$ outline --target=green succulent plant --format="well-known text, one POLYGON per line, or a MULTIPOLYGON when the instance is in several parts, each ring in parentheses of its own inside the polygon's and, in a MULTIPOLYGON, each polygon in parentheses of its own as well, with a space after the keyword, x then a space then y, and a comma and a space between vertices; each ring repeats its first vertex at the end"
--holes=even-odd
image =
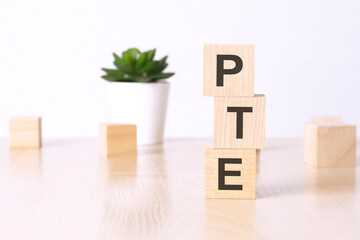
POLYGON ((117 69, 113 69, 101 68, 107 74, 102 76, 102 78, 108 81, 113 82, 140 82, 144 83, 149 82, 154 82, 162 79, 166 79, 174 75, 174 73, 163 73, 164 69, 169 65, 166 63, 167 55, 159 60, 154 60, 156 49, 151 50, 143 52, 136 48, 131 48, 121 53, 121 57, 114 53, 113 54, 115 59, 114 64, 117 69))

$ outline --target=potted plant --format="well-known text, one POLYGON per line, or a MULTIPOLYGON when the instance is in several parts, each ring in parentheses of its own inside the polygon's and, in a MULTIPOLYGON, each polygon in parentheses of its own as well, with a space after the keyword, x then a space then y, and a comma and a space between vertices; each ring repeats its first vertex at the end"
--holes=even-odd
POLYGON ((137 124, 137 140, 139 145, 162 143, 163 137, 167 104, 169 88, 169 82, 161 81, 174 75, 174 73, 163 73, 164 69, 168 66, 167 61, 167 55, 159 60, 154 60, 156 49, 150 50, 143 53, 136 48, 131 48, 121 53, 121 57, 113 52, 115 69, 101 68, 106 74, 101 77, 108 81, 108 97, 111 122, 126 123, 137 124))

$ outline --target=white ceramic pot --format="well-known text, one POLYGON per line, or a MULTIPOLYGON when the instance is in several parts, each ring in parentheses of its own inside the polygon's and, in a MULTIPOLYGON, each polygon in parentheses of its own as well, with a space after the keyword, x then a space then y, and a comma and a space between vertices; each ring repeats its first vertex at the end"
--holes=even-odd
POLYGON ((169 83, 165 82, 143 83, 121 82, 108 82, 108 96, 110 117, 110 121, 114 123, 129 123, 137 125, 137 141, 139 145, 156 144, 163 142, 163 138, 167 105, 169 88, 169 83))

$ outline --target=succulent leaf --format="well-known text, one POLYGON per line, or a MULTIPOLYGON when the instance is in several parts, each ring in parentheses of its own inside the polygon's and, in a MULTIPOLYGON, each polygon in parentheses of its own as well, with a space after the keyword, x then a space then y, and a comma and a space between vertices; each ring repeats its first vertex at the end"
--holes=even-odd
POLYGON ((162 58, 159 62, 160 66, 162 67, 166 62, 168 56, 166 56, 162 58))
POLYGON ((155 74, 160 73, 162 68, 163 68, 163 64, 164 65, 167 58, 167 56, 163 58, 159 61, 154 61, 156 62, 156 66, 151 70, 148 72, 151 74, 155 74))
POLYGON ((167 68, 168 64, 166 63, 158 70, 161 72, 167 68))
POLYGON ((148 73, 154 69, 157 65, 157 61, 152 61, 154 62, 150 62, 145 65, 140 71, 141 74, 146 73, 148 73))
POLYGON ((109 69, 103 68, 101 69, 107 73, 107 75, 120 76, 124 76, 124 73, 122 71, 115 69, 109 69))
POLYGON ((139 77, 134 77, 134 80, 137 82, 150 82, 151 81, 151 77, 149 76, 137 76, 139 77))
POLYGON ((117 81, 118 78, 114 76, 108 75, 105 75, 101 76, 102 78, 108 81, 117 81))
POLYGON ((123 64, 123 60, 115 53, 113 53, 114 59, 115 57, 114 65, 118 67, 118 65, 123 64))
POLYGON ((144 53, 141 53, 137 61, 136 62, 135 66, 136 70, 140 70, 146 63, 146 61, 148 54, 147 52, 142 52, 144 53))
POLYGON ((148 53, 147 60, 146 61, 147 63, 152 61, 155 55, 156 51, 156 49, 152 49, 154 50, 150 50, 146 53, 148 53))
POLYGON ((126 51, 132 59, 136 60, 138 55, 139 53, 140 55, 140 53, 139 49, 135 48, 131 48, 126 51))
POLYGON ((159 74, 151 75, 151 77, 152 81, 156 80, 165 79, 170 77, 174 75, 174 73, 161 73, 159 74))
POLYGON ((127 52, 123 52, 122 55, 122 57, 123 63, 128 65, 131 66, 135 63, 135 61, 129 53, 130 52, 125 51, 127 52))
POLYGON ((135 70, 130 66, 126 64, 118 64, 117 66, 119 70, 126 74, 133 74, 135 70))

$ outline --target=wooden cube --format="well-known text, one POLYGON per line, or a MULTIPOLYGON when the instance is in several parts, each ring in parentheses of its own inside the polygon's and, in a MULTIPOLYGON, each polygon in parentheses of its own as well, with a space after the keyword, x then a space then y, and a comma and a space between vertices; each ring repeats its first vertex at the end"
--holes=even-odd
POLYGON ((214 148, 235 148, 256 149, 260 149, 264 148, 265 140, 265 107, 266 99, 264 95, 255 95, 255 97, 215 97, 214 106, 214 148))
POLYGON ((136 125, 130 124, 113 124, 99 123, 99 151, 100 155, 108 157, 128 157, 137 155, 137 144, 136 125))
POLYGON ((220 149, 212 148, 212 146, 208 146, 205 150, 205 162, 204 166, 205 186, 205 198, 228 198, 251 199, 255 199, 256 193, 256 149, 220 149))
POLYGON ((319 168, 326 167, 355 167, 356 163, 356 126, 344 123, 330 122, 317 123, 309 122, 304 124, 304 161, 306 163, 319 168))
POLYGON ((322 117, 320 116, 316 117, 312 117, 312 122, 342 122, 342 121, 341 117, 337 117, 325 116, 322 117))
POLYGON ((41 148, 42 143, 41 134, 41 117, 11 117, 10 120, 10 131, 9 142, 10 148, 41 148))
POLYGON ((255 45, 205 45, 203 55, 203 96, 254 96, 254 73, 255 45))

